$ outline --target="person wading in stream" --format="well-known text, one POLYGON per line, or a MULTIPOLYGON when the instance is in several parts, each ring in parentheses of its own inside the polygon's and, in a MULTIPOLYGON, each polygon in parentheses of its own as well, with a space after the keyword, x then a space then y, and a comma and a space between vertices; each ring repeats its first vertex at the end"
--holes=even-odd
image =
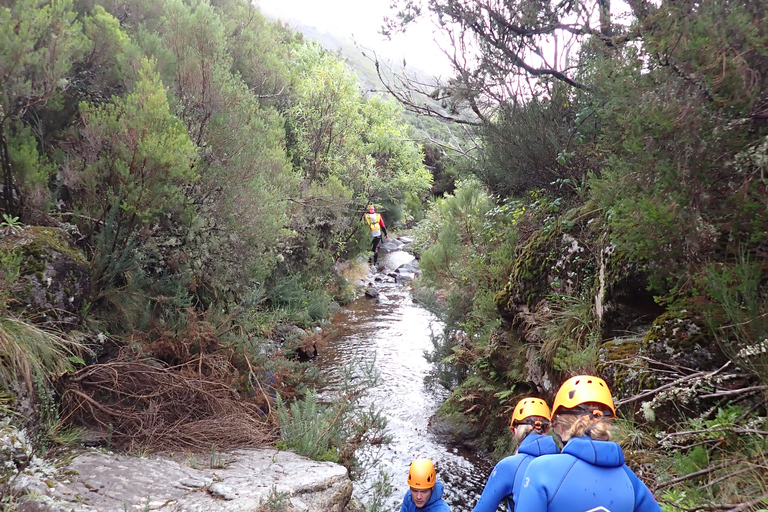
POLYGON ((378 247, 381 241, 383 232, 384 237, 388 238, 384 220, 378 212, 377 214, 373 205, 369 205, 367 208, 369 213, 363 215, 363 219, 369 227, 369 231, 372 238, 373 264, 376 265, 378 261, 378 247))
POLYGON ((561 454, 538 457, 530 463, 525 473, 519 495, 515 496, 516 510, 523 512, 660 512, 660 507, 649 490, 626 465, 621 447, 611 440, 611 419, 615 417, 615 409, 610 390, 601 378, 587 375, 580 375, 567 380, 560 388, 553 403, 552 427, 565 444, 561 454))
POLYGON ((518 448, 516 454, 503 459, 495 466, 475 507, 472 512, 495 512, 502 501, 506 500, 506 504, 508 512, 514 512, 516 499, 523 481, 523 476, 529 464, 538 456, 559 453, 559 449, 553 437, 546 435, 550 427, 550 411, 545 401, 539 398, 528 397, 519 401, 514 409, 510 424, 510 428, 518 448))
POLYGON ((450 512, 450 507, 442 500, 443 490, 443 483, 436 481, 436 474, 434 466, 430 459, 422 458, 417 458, 410 465, 408 477, 408 482, 410 489, 406 493, 401 507, 400 512, 413 512, 417 510, 428 512, 450 512))

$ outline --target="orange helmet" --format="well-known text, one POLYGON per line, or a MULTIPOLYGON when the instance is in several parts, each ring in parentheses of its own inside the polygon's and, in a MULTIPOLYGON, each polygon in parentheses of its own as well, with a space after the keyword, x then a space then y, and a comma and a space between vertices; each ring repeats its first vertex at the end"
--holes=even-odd
POLYGON ((525 421, 532 416, 536 416, 546 418, 548 424, 551 419, 549 409, 545 401, 539 398, 531 397, 526 397, 518 402, 514 409, 510 424, 510 429, 519 424, 530 424, 537 428, 540 428, 546 425, 534 425, 532 421, 525 421))
POLYGON ((436 479, 436 474, 434 466, 431 460, 426 458, 417 458, 411 463, 408 476, 408 485, 413 488, 418 489, 430 489, 434 487, 436 479))
MULTIPOLYGON (((562 384, 555 397, 552 410, 552 415, 558 414, 558 409, 572 409, 591 402, 602 404, 610 410, 610 416, 615 416, 615 409, 613 399, 610 391, 604 380, 595 376, 581 375, 570 378, 562 384)), ((601 411, 604 414, 608 411, 601 411)))

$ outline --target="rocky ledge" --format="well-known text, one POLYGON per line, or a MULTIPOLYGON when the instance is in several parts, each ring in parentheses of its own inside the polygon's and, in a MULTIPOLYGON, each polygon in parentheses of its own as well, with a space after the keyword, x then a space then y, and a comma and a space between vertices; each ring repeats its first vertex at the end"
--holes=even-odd
POLYGON ((40 511, 57 512, 90 512, 94 511, 115 512, 159 510, 175 512, 282 510, 288 512, 338 512, 351 511, 352 484, 344 467, 335 463, 313 461, 294 453, 273 449, 243 449, 209 456, 204 462, 188 456, 182 463, 169 457, 153 456, 148 458, 124 456, 95 451, 80 454, 58 473, 63 476, 53 479, 19 474, 14 483, 15 492, 26 491, 18 509, 22 512, 40 511))

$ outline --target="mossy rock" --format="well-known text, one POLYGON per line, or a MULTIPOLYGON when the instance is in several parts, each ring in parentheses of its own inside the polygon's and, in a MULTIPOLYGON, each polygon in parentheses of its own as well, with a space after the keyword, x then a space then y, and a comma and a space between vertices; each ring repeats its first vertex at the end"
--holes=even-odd
POLYGON ((523 304, 530 307, 548 292, 547 271, 554 257, 555 244, 553 240, 556 233, 555 229, 548 231, 540 231, 533 234, 517 256, 513 272, 507 284, 502 291, 496 294, 495 299, 498 308, 502 311, 516 312, 516 304, 523 304))
POLYGON ((648 364, 641 358, 642 346, 642 340, 634 338, 626 339, 616 338, 602 344, 598 350, 596 369, 600 376, 605 380, 615 397, 622 398, 633 395, 643 388, 651 384, 648 374, 648 364))
POLYGON ((60 328, 70 328, 79 324, 82 305, 90 286, 90 270, 85 257, 75 246, 64 231, 56 228, 37 226, 28 226, 17 233, 0 239, 0 250, 11 252, 19 251, 22 256, 18 279, 14 286, 13 300, 9 302, 10 309, 17 313, 32 316, 41 323, 60 328))
MULTIPOLYGON (((75 262, 87 265, 87 260, 83 254, 72 242, 66 232, 57 228, 41 226, 26 226, 20 232, 0 238, 0 249, 9 252, 20 248, 24 251, 25 256, 29 255, 33 260, 43 258, 52 251, 58 252, 66 256, 75 262)), ((35 265, 35 261, 29 262, 30 270, 42 269, 43 267, 35 265)))
POLYGON ((553 294, 575 295, 594 294, 595 278, 599 263, 591 255, 595 253, 594 247, 603 244, 600 240, 602 231, 594 230, 600 223, 592 225, 598 212, 592 210, 587 211, 582 207, 568 211, 556 221, 531 235, 524 246, 518 250, 514 268, 506 286, 495 295, 494 300, 501 314, 509 320, 522 310, 528 310, 548 295, 553 294))
POLYGON ((688 309, 683 309, 674 311, 668 311, 656 318, 643 341, 643 351, 652 359, 699 370, 714 370, 723 365, 728 359, 722 351, 714 337, 709 333, 704 317, 700 314, 688 309))

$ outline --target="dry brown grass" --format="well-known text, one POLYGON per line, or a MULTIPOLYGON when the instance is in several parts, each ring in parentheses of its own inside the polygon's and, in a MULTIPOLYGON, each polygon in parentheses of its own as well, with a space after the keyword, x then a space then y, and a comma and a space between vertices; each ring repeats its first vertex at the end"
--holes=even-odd
MULTIPOLYGON (((215 445, 218 450, 246 446, 263 446, 274 441, 276 434, 276 423, 266 397, 243 398, 217 375, 205 376, 193 362, 176 367, 166 367, 154 359, 130 360, 124 356, 107 363, 91 365, 77 372, 66 380, 62 396, 62 416, 78 425, 97 428, 113 447, 126 450, 153 451, 185 450, 192 451, 206 451, 215 445)), ((205 366, 214 367, 226 362, 205 361, 205 366)), ((201 361, 213 356, 201 356, 201 361)))

